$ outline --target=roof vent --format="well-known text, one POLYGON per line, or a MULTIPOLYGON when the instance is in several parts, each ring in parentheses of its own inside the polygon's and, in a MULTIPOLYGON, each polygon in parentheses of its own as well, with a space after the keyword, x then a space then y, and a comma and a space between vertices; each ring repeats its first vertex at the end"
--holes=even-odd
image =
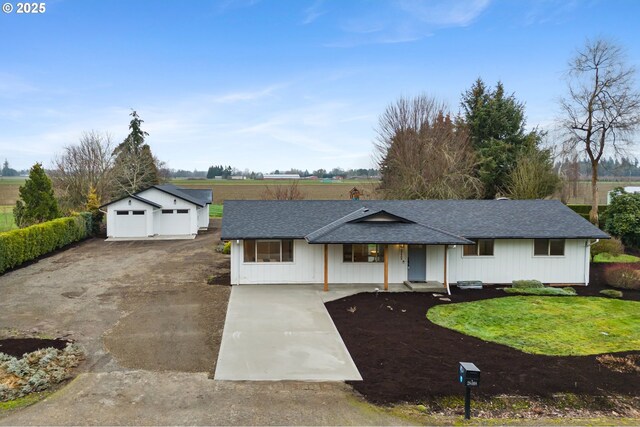
POLYGON ((495 199, 497 200, 511 200, 507 197, 499 197, 497 198, 495 199))
POLYGON ((364 207, 363 212, 368 212, 369 210, 369 208, 365 208, 364 207))

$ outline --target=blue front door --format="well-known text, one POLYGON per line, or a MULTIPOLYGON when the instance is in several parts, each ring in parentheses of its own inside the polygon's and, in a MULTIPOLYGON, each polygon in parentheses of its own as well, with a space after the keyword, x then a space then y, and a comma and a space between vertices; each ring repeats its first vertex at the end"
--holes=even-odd
POLYGON ((422 282, 426 281, 426 245, 409 245, 408 254, 408 280, 412 282, 422 282))

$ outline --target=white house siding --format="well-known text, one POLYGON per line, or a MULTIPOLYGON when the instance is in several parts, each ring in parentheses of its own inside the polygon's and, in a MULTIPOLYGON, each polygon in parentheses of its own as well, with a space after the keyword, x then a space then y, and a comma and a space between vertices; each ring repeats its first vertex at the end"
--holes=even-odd
MULTIPOLYGON (((304 240, 295 240, 293 263, 243 263, 243 240, 233 240, 231 248, 231 284, 318 284, 324 282, 324 262, 323 245, 310 245, 304 240)), ((384 268, 383 263, 346 263, 342 261, 342 245, 329 245, 329 283, 335 284, 346 283, 383 283, 384 268)), ((406 259, 406 249, 402 260, 399 246, 390 244, 389 259, 389 283, 402 283, 407 278, 406 259)))
MULTIPOLYGON (((513 240, 496 240, 494 246, 494 256, 468 257, 463 257, 463 247, 449 248, 448 259, 449 280, 451 284, 460 281, 479 280, 488 284, 505 284, 510 283, 514 280, 533 279, 546 283, 569 284, 586 284, 584 279, 588 277, 585 270, 586 244, 585 239, 565 240, 565 256, 533 256, 533 240, 515 239, 513 240)), ((426 273, 429 277, 429 267, 426 273)), ((438 277, 436 271, 431 271, 438 277)))
POLYGON ((208 228, 209 222, 209 205, 208 203, 205 207, 197 209, 197 213, 198 227, 201 228, 208 228))
MULTIPOLYGON (((522 279, 535 279, 545 283, 584 284, 588 282, 588 254, 585 240, 565 240, 565 256, 533 257, 533 240, 528 240, 496 240, 494 246, 494 255, 487 257, 462 257, 462 246, 450 247, 448 251, 448 279, 451 284, 458 281, 479 280, 488 284, 505 284, 522 279)), ((294 244, 294 263, 243 263, 243 241, 233 241, 231 255, 231 284, 249 284, 324 283, 324 271, 323 245, 309 245, 303 240, 296 240, 294 244)), ((329 245, 329 284, 350 283, 383 283, 384 263, 346 263, 342 261, 342 245, 329 245)), ((407 280, 407 248, 389 244, 389 283, 401 283, 407 280)), ((427 280, 444 282, 444 246, 427 246, 427 280)))
POLYGON ((189 225, 187 231, 178 226, 175 230, 171 231, 172 230, 167 231, 166 227, 160 228, 159 216, 162 215, 159 209, 156 211, 154 219, 157 219, 155 230, 152 234, 171 234, 175 235, 182 234, 197 234, 198 228, 198 221, 197 210, 198 206, 192 203, 154 188, 152 188, 137 194, 138 196, 158 204, 162 206, 162 209, 171 209, 175 210, 180 209, 188 209, 190 214, 171 214, 174 215, 189 215, 189 225))
POLYGON ((444 282, 444 246, 427 246, 426 257, 427 257, 426 272, 426 281, 433 281, 444 282))
MULTIPOLYGON (((143 237, 153 235, 153 207, 149 205, 132 198, 126 198, 117 202, 110 204, 107 208, 107 237, 143 237), (123 227, 123 222, 119 222, 115 211, 127 211, 140 210, 145 212, 144 218, 146 223, 144 227, 123 227)), ((127 215, 126 218, 132 217, 131 215, 127 215)))

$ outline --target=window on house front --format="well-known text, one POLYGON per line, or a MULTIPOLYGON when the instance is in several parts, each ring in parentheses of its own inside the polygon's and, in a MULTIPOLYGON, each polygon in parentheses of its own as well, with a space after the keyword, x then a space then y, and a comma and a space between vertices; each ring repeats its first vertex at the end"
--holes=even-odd
POLYGON ((162 212, 162 214, 173 214, 173 210, 170 209, 166 210, 168 209, 163 209, 162 212))
POLYGON ((188 214, 189 212, 189 210, 187 209, 179 209, 175 212, 177 212, 177 214, 188 214))
POLYGON ((384 246, 376 244, 343 244, 343 262, 384 262, 384 246))
POLYGON ((129 215, 129 211, 125 211, 120 210, 116 211, 116 215, 129 215))
POLYGON ((534 256, 564 256, 565 241, 564 239, 534 239, 534 256))
POLYGON ((494 256, 494 239, 479 239, 475 241, 475 245, 463 245, 463 256, 494 256))
POLYGON ((144 215, 145 213, 145 211, 139 210, 134 210, 136 211, 132 211, 132 215, 144 215))
POLYGON ((244 262, 293 262, 293 240, 244 240, 244 262))

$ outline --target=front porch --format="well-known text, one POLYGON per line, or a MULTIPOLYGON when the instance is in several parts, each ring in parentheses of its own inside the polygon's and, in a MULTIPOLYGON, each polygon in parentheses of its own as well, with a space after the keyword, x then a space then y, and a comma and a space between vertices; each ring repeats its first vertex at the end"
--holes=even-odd
MULTIPOLYGON (((455 245, 400 244, 350 243, 335 244, 323 243, 323 292, 330 292, 330 284, 336 284, 338 288, 343 288, 345 283, 352 283, 336 272, 345 266, 345 261, 341 257, 345 254, 349 254, 354 250, 351 246, 369 247, 369 252, 364 256, 371 268, 367 268, 367 275, 379 290, 389 291, 392 285, 396 291, 439 292, 450 294, 448 275, 448 252, 450 248, 455 248, 455 245), (392 279, 390 282, 390 263, 393 267, 392 279), (345 246, 349 246, 348 252, 345 246)), ((352 277, 356 283, 359 277, 352 277)))

